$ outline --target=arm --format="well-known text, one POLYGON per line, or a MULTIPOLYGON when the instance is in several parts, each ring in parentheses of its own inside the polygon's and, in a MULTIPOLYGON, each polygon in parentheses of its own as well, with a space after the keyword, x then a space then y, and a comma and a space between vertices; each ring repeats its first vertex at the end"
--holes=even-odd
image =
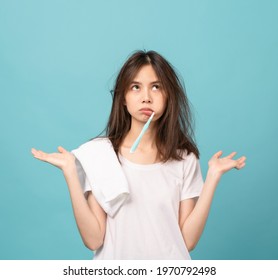
POLYGON ((78 228, 82 239, 86 247, 92 250, 97 250, 103 243, 105 232, 106 218, 106 214, 104 211, 95 199, 91 191, 89 194, 87 200, 84 196, 83 191, 81 187, 76 169, 64 171, 64 176, 66 180, 69 190, 73 211, 78 228))
POLYGON ((180 209, 180 226, 184 240, 189 251, 193 250, 198 242, 204 229, 208 216, 210 208, 213 198, 216 187, 220 179, 220 177, 212 175, 208 172, 200 197, 197 199, 188 199, 181 202, 180 209))
POLYGON ((223 174, 233 168, 240 169, 244 167, 246 158, 242 157, 237 160, 232 160, 232 157, 236 154, 235 152, 224 158, 220 158, 222 152, 220 151, 214 155, 209 162, 209 167, 202 191, 198 199, 188 199, 181 202, 180 209, 180 219, 179 223, 184 240, 189 251, 193 250, 198 242, 204 229, 209 213, 214 194, 217 186, 223 174))
POLYGON ((84 195, 80 184, 76 167, 75 163, 75 159, 74 155, 64 149, 65 148, 60 147, 58 149, 60 153, 56 153, 48 154, 38 150, 32 149, 32 153, 34 157, 38 159, 49 163, 57 167, 62 170, 68 186, 72 205, 75 218, 81 237, 84 243, 89 249, 94 250, 98 249, 103 243, 104 236, 105 232, 106 214, 101 207, 97 202, 94 197, 90 191, 87 201, 84 195))

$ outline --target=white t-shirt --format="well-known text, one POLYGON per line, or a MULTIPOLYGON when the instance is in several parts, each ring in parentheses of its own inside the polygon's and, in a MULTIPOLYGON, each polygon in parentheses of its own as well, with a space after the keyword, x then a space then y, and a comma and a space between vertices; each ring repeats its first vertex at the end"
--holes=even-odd
MULTIPOLYGON (((183 161, 178 161, 174 160, 163 163, 148 164, 146 165, 133 163, 120 155, 119 157, 121 161, 123 170, 129 185, 130 195, 113 218, 107 215, 107 219, 106 232, 103 246, 96 250, 94 260, 133 259, 191 259, 183 239, 179 224, 179 205, 182 200, 199 196, 203 185, 203 181, 199 161, 193 153, 187 156, 184 152, 183 161)), ((110 172, 106 170, 108 177, 110 172)))

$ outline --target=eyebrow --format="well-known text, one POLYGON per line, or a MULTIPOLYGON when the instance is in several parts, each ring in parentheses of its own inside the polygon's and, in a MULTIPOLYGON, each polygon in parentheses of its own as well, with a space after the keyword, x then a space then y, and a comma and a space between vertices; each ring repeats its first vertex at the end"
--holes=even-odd
MULTIPOLYGON (((157 80, 158 81, 154 81, 149 84, 161 84, 161 81, 157 80)), ((142 83, 138 81, 132 81, 131 84, 140 84, 141 86, 142 83)))

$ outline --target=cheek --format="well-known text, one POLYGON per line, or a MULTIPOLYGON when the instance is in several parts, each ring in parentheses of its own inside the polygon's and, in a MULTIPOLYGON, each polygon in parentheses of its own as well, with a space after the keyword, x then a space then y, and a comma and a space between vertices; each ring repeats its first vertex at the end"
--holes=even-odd
POLYGON ((167 105, 167 100, 165 96, 161 96, 160 102, 159 102, 161 105, 161 110, 164 112, 167 105))
POLYGON ((128 106, 130 102, 128 96, 125 96, 124 101, 124 105, 127 106, 128 106))
POLYGON ((127 93, 124 98, 124 103, 127 107, 131 102, 130 94, 127 93))
POLYGON ((132 106, 138 102, 138 97, 137 97, 133 94, 126 94, 125 99, 125 105, 130 106, 132 106))
POLYGON ((134 103, 135 103, 133 99, 130 95, 126 95, 125 99, 124 104, 129 113, 132 113, 134 107, 134 103))

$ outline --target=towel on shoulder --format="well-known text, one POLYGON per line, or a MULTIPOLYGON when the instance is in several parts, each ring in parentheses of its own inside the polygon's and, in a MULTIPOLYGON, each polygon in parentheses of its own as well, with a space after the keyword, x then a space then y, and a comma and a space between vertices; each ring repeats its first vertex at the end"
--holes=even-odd
POLYGON ((113 217, 124 203, 129 194, 129 190, 127 181, 112 144, 108 138, 96 138, 83 144, 70 152, 74 154, 76 159, 76 163, 79 179, 84 192, 92 191, 96 199, 105 212, 110 216, 113 217))

